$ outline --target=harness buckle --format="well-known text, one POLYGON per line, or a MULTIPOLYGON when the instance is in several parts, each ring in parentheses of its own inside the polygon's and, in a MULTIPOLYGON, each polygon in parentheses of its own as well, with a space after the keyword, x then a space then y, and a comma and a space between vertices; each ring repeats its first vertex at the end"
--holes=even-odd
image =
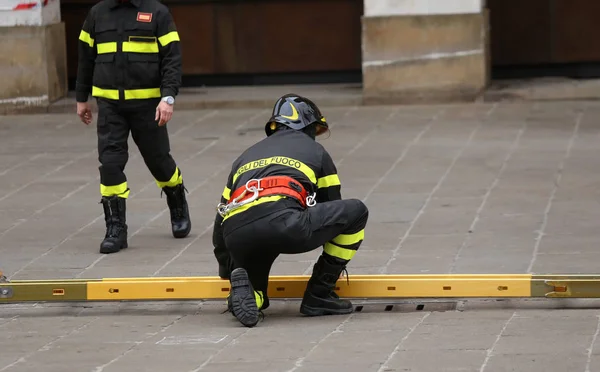
POLYGON ((246 182, 245 186, 245 190, 237 197, 228 204, 222 203, 217 204, 217 211, 223 218, 230 212, 236 209, 254 201, 258 198, 260 190, 261 191, 265 189, 261 187, 261 179, 251 179, 246 182), (252 192, 253 194, 250 198, 238 203, 238 200, 242 199, 248 192, 252 192), (251 186, 250 183, 252 182, 256 182, 256 186, 251 186))

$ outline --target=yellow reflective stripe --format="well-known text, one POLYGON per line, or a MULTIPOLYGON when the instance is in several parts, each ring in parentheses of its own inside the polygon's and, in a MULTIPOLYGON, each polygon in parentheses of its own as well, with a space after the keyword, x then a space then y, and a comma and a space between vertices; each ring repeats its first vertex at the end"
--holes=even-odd
POLYGON ((93 86, 92 89, 92 96, 96 97, 100 97, 109 99, 118 100, 119 98, 119 94, 118 90, 108 89, 104 89, 93 86))
POLYGON ((172 31, 158 38, 158 39, 160 43, 163 47, 174 41, 180 41, 180 39, 177 31, 172 31))
MULTIPOLYGON (((160 98, 161 94, 160 88, 150 88, 146 89, 125 90, 124 95, 126 100, 131 99, 137 99, 160 98)), ((115 89, 104 89, 94 86, 92 88, 92 96, 105 98, 115 100, 119 100, 119 91, 115 89)))
POLYGON ((160 88, 150 88, 148 89, 141 89, 129 90, 125 90, 124 93, 125 100, 134 99, 161 98, 161 92, 160 88))
POLYGON ((261 291, 254 291, 256 303, 257 303, 257 308, 260 310, 264 303, 263 292, 261 291))
POLYGON ((225 198, 225 200, 229 200, 231 192, 231 191, 226 185, 222 194, 223 198, 225 198))
POLYGON ((100 191, 102 196, 108 196, 106 197, 117 195, 123 198, 127 198, 130 192, 128 188, 127 182, 124 182, 124 183, 117 185, 110 186, 106 186, 102 184, 100 186, 100 191))
POLYGON ((320 188, 324 188, 334 186, 341 185, 340 180, 337 174, 333 174, 333 175, 326 176, 318 179, 317 183, 317 187, 320 188))
POLYGON ((364 229, 354 234, 341 234, 335 237, 332 241, 334 243, 340 245, 349 246, 360 242, 365 239, 364 238, 364 229))
POLYGON ((83 30, 82 29, 79 36, 79 40, 80 40, 85 43, 92 47, 94 46, 94 39, 92 38, 91 37, 89 33, 83 30))
POLYGON ((281 199, 285 198, 285 196, 277 195, 274 195, 270 196, 262 197, 250 203, 236 209, 232 211, 224 217, 223 221, 235 215, 243 212, 256 205, 257 205, 269 202, 274 202, 281 199))
POLYGON ((183 182, 182 175, 177 167, 175 171, 170 180, 169 180, 165 182, 156 180, 156 183, 159 188, 168 187, 173 187, 178 185, 182 183, 183 182))
POLYGON ((115 42, 109 42, 105 43, 101 43, 97 44, 97 53, 99 54, 112 53, 116 53, 117 51, 117 43, 115 42))
POLYGON ((312 183, 316 184, 317 182, 316 176, 313 170, 305 164, 295 159, 282 156, 274 156, 270 158, 259 159, 245 164, 238 169, 235 174, 233 178, 233 183, 235 183, 236 179, 242 174, 248 171, 256 169, 263 168, 269 165, 280 165, 285 166, 296 169, 306 175, 312 183))
POLYGON ((328 242, 324 245, 324 252, 332 256, 345 260, 351 260, 354 256, 356 254, 356 250, 347 249, 340 247, 339 247, 332 243, 328 242))
POLYGON ((128 41, 130 42, 123 42, 122 48, 123 52, 148 53, 158 53, 159 49, 157 43, 143 42, 134 42, 128 41))

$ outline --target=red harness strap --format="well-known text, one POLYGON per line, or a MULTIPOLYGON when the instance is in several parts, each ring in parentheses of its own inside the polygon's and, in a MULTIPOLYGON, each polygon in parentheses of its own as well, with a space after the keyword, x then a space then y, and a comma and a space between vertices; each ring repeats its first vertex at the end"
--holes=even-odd
POLYGON ((271 195, 283 195, 292 197, 296 199, 301 203, 303 207, 306 207, 306 200, 308 193, 300 183, 292 178, 287 176, 270 176, 259 180, 255 179, 248 181, 245 185, 238 188, 232 193, 227 203, 230 203, 245 192, 245 195, 235 202, 239 203, 253 196, 255 194, 246 188, 258 187, 259 191, 258 198, 271 195))

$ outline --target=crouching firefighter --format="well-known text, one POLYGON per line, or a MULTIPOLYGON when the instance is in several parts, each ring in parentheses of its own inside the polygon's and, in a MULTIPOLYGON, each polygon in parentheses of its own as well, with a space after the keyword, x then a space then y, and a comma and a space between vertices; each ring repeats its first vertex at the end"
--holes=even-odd
POLYGON ((231 291, 227 301, 228 309, 244 326, 251 327, 256 325, 263 310, 269 306, 267 291, 270 270, 279 254, 301 254, 323 246, 323 252, 314 266, 300 308, 302 314, 312 316, 352 313, 353 303, 339 298, 334 291, 336 282, 362 243, 369 210, 362 201, 354 199, 341 200, 340 181, 331 156, 314 138, 328 130, 328 125, 317 106, 308 99, 297 95, 289 94, 277 99, 271 117, 264 127, 267 137, 245 150, 234 162, 217 210, 213 233, 214 253, 219 264, 219 276, 230 280, 231 291))

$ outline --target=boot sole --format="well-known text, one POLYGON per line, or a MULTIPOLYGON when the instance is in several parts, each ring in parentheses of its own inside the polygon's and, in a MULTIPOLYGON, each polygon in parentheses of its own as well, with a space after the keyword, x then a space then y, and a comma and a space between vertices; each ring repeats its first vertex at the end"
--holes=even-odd
POLYGON ((187 230, 183 231, 172 232, 173 237, 177 239, 179 239, 187 237, 191 231, 191 223, 189 227, 187 230))
POLYGON ((236 268, 231 274, 231 301, 233 314, 245 327, 253 327, 258 323, 259 317, 259 313, 253 289, 246 271, 242 268, 236 268))
POLYGON ((339 309, 339 310, 324 308, 313 307, 302 305, 300 309, 300 313, 304 315, 311 316, 339 315, 344 315, 353 313, 354 308, 352 307, 348 309, 339 309))
POLYGON ((101 246, 100 251, 100 253, 105 254, 117 253, 124 249, 128 248, 128 244, 126 241, 121 247, 121 248, 116 250, 108 248, 105 248, 101 246))

